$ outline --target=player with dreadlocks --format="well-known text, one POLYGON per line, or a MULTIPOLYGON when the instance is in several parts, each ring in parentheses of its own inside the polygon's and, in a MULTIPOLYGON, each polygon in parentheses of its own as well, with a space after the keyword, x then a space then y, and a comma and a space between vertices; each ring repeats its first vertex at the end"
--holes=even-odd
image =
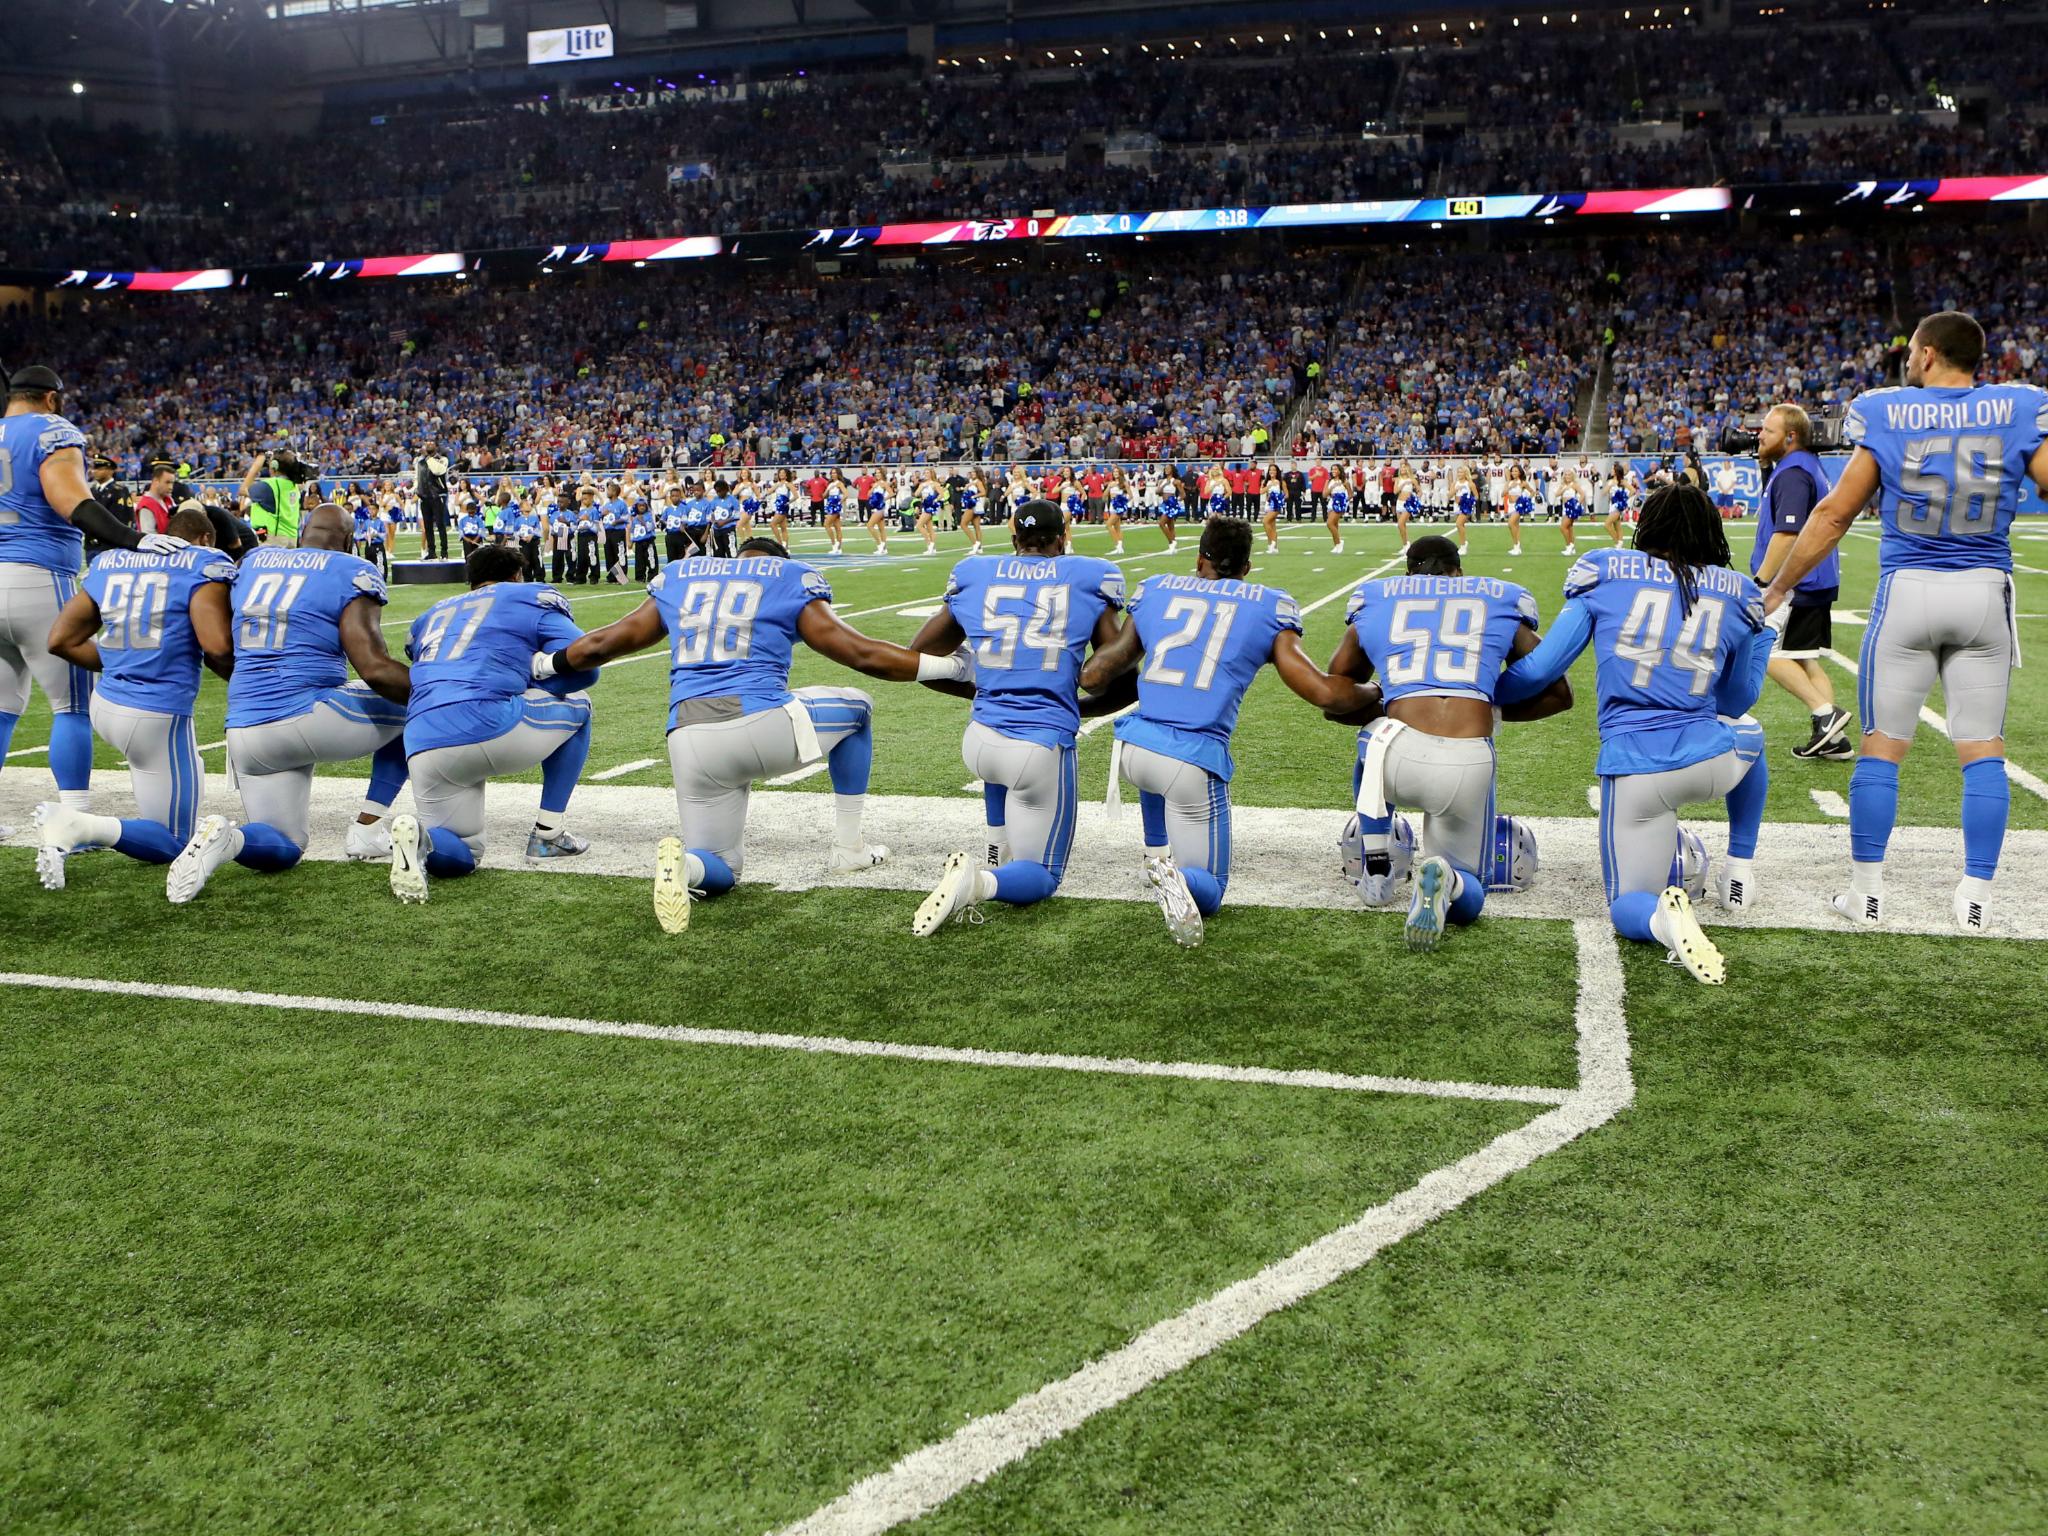
POLYGON ((1733 569, 1720 515, 1704 492, 1687 481, 1653 492, 1643 508, 1632 549, 1603 549, 1579 558, 1566 578, 1564 607, 1545 640, 1502 674, 1494 698, 1503 708, 1533 696, 1563 674, 1590 643, 1595 649, 1600 739, 1601 853, 1606 896, 1614 928, 1625 937, 1660 944, 1696 978, 1711 985, 1725 981, 1725 961, 1699 925, 1686 887, 1672 878, 1674 851, 1681 848, 1677 813, 1687 805, 1725 797, 1729 824, 1728 854, 1716 888, 1725 907, 1746 909, 1757 901, 1753 860, 1768 784, 1761 728, 1746 715, 1760 693, 1772 643, 1756 584, 1733 569))

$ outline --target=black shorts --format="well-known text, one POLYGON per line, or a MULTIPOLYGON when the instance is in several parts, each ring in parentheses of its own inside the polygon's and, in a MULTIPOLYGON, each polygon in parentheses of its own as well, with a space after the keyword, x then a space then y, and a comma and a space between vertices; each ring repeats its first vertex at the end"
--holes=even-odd
POLYGON ((1817 659, 1832 646, 1831 609, 1838 589, 1831 589, 1823 593, 1808 594, 1809 601, 1802 604, 1789 604, 1784 611, 1787 615, 1784 629, 1779 638, 1775 654, 1789 659, 1817 659))

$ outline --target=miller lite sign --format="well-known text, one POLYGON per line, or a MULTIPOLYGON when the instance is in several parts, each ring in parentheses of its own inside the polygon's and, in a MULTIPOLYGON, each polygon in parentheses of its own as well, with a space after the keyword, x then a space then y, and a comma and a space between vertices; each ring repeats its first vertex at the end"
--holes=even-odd
POLYGON ((533 66, 613 57, 614 50, 612 26, 600 24, 528 32, 528 66, 533 66))

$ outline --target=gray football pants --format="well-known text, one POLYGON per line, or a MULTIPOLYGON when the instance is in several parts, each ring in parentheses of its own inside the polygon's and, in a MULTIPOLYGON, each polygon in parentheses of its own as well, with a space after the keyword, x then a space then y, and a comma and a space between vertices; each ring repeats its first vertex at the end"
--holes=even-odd
POLYGON ((1214 876, 1220 885, 1228 883, 1231 850, 1229 784, 1200 766, 1175 759, 1128 742, 1119 743, 1120 772, 1143 795, 1158 795, 1164 804, 1167 845, 1176 864, 1184 870, 1203 870, 1214 876))
POLYGON ((808 687, 795 690, 795 697, 808 716, 814 741, 799 743, 797 724, 785 708, 771 708, 725 720, 705 721, 677 726, 667 738, 681 838, 687 848, 716 855, 738 876, 743 868, 745 823, 753 782, 786 774, 828 754, 844 740, 870 726, 873 699, 861 689, 844 687, 808 687))
POLYGON ((1858 699, 1862 730, 1909 742, 1915 734, 1919 711, 1938 679, 1944 691, 1949 735, 1957 742, 1979 742, 2003 737, 2011 671, 2020 664, 2011 576, 1994 569, 1943 571, 1899 569, 1882 576, 1873 599, 1859 664, 1858 699))
POLYGON ((1491 738, 1445 738, 1410 728, 1394 737, 1387 750, 1383 775, 1387 805, 1420 814, 1424 819, 1418 834, 1420 857, 1441 856, 1459 869, 1484 879, 1494 830, 1495 746, 1491 738))
POLYGON ((461 838, 480 863, 485 849, 485 784, 490 777, 520 772, 542 763, 591 720, 589 695, 577 692, 561 699, 537 687, 524 694, 524 717, 504 733, 484 741, 429 749, 409 756, 408 762, 414 797, 423 828, 445 828, 461 838))
POLYGON ((1749 773, 1761 748, 1761 731, 1751 725, 1755 745, 1749 750, 1733 750, 1687 767, 1654 773, 1601 777, 1600 846, 1606 899, 1610 905, 1622 894, 1663 891, 1671 882, 1673 851, 1677 843, 1679 813, 1684 806, 1721 800, 1749 773))
POLYGON ((286 719, 227 730, 227 748, 247 822, 273 826, 303 850, 310 840, 310 803, 314 770, 318 764, 355 761, 369 756, 403 733, 406 707, 384 699, 358 682, 331 691, 311 709, 286 719))
POLYGON ((92 695, 92 675, 51 654, 47 638, 60 610, 79 589, 78 578, 19 563, 0 563, 0 714, 21 715, 27 707, 31 678, 42 688, 55 713, 85 713, 92 695))
POLYGON ((1000 733, 975 721, 964 733, 962 755, 969 772, 983 781, 991 825, 1005 827, 1012 860, 1040 864, 1052 873, 1055 885, 1063 875, 1074 835, 1078 809, 1077 753, 1075 747, 1053 747, 1000 733))
POLYGON ((93 731, 128 760, 131 786, 141 818, 167 826, 174 840, 187 841, 194 831, 203 785, 203 773, 191 716, 159 713, 115 703, 95 693, 89 706, 93 731))

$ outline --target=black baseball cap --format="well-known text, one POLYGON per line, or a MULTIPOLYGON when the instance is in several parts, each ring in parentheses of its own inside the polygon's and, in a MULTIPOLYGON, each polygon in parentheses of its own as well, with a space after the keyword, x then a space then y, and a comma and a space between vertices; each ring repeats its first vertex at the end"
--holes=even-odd
POLYGON ((51 369, 42 365, 31 365, 15 371, 8 379, 9 392, 32 393, 54 392, 63 393, 65 387, 60 377, 51 369))
POLYGON ((1016 526, 1021 529, 1042 530, 1053 532, 1064 532, 1066 520, 1062 509, 1054 502, 1042 499, 1034 499, 1023 504, 1016 513, 1016 526))

